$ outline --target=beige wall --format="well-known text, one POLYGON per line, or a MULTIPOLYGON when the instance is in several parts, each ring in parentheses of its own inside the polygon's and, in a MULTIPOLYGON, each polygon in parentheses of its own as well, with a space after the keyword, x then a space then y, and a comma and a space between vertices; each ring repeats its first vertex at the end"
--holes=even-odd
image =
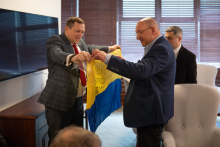
MULTIPOLYGON (((42 91, 45 85, 47 77, 47 74, 43 74, 48 72, 46 71, 48 70, 42 70, 44 71, 35 72, 35 74, 30 74, 19 77, 12 79, 0 82, 0 111, 9 107, 33 95, 42 91)), ((48 16, 55 17, 57 17, 59 22, 59 31, 60 33, 61 21, 61 0, 0 0, 0 8, 30 13, 48 16)))

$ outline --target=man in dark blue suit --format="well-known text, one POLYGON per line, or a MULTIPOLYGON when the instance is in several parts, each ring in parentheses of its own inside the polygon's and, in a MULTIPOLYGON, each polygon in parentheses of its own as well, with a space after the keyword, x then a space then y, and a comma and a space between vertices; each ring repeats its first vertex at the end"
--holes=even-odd
POLYGON ((112 71, 123 76, 131 79, 127 92, 125 99, 123 113, 125 126, 130 127, 137 127, 138 139, 139 147, 159 147, 161 140, 161 135, 163 131, 163 126, 173 117, 174 113, 174 88, 176 65, 175 55, 172 47, 168 41, 161 35, 157 24, 155 20, 151 18, 146 18, 139 21, 136 26, 136 38, 141 42, 143 47, 145 47, 144 57, 137 63, 130 62, 112 55, 107 54, 99 50, 95 50, 91 53, 94 59, 98 59, 104 62, 108 65, 107 68, 112 71))

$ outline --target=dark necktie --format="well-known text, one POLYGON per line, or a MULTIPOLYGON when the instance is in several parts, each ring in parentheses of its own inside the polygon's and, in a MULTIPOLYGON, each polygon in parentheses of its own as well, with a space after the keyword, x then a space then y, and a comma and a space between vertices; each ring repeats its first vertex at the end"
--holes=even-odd
MULTIPOLYGON (((80 71, 80 76, 81 84, 84 86, 86 86, 86 79, 85 72, 81 70, 80 71)), ((76 44, 73 44, 73 47, 75 51, 75 54, 79 54, 79 52, 76 46, 76 44)), ((81 63, 78 65, 82 67, 79 69, 84 69, 83 64, 84 63, 81 63)))

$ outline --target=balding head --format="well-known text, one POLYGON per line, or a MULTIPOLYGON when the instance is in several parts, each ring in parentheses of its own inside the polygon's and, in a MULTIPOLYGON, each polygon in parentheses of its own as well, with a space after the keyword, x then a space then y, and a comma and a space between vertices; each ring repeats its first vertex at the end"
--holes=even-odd
POLYGON ((142 46, 146 46, 148 45, 160 35, 160 31, 158 27, 157 22, 152 18, 145 18, 138 21, 138 22, 136 26, 136 31, 137 37, 136 35, 137 40, 140 40, 142 44, 142 46))
POLYGON ((101 147, 101 142, 98 136, 92 132, 89 132, 89 131, 79 127, 73 126, 69 126, 58 132, 58 133, 51 143, 50 147, 101 147))
POLYGON ((153 27, 158 30, 158 25, 156 21, 152 18, 144 18, 139 21, 144 22, 148 25, 152 27, 153 27))

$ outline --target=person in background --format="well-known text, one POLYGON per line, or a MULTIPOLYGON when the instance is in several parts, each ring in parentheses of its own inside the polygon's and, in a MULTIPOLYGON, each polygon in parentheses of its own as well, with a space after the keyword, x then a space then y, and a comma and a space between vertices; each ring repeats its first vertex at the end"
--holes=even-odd
POLYGON ((166 29, 165 38, 169 41, 172 46, 175 53, 176 61, 176 71, 175 84, 193 83, 197 83, 197 67, 196 58, 195 54, 191 52, 185 48, 181 45, 182 37, 182 30, 180 27, 176 26, 170 26, 170 27, 166 29))
POLYGON ((50 146, 51 147, 101 147, 102 145, 101 141, 97 135, 92 132, 88 132, 90 131, 84 129, 80 127, 73 126, 69 126, 59 131, 55 138, 53 140, 50 146))
POLYGON ((49 128, 48 132, 49 140, 49 145, 53 139, 58 131, 72 124, 83 127, 83 100, 82 96, 85 94, 86 84, 86 80, 85 73, 77 68, 72 68, 77 64, 82 65, 81 63, 85 61, 90 62, 92 59, 91 54, 94 49, 98 49, 107 53, 109 51, 113 51, 121 47, 117 45, 108 47, 108 46, 87 45, 82 38, 85 31, 85 26, 84 22, 81 18, 75 17, 70 17, 66 23, 65 30, 64 34, 52 36, 48 39, 46 43, 47 55, 48 69, 49 73, 45 88, 43 90, 38 100, 39 103, 45 105, 45 110, 47 121, 49 128))
POLYGON ((129 85, 126 95, 123 109, 124 123, 128 127, 137 128, 137 134, 139 147, 160 147, 161 139, 161 134, 162 134, 164 125, 173 117, 174 113, 174 88, 176 65, 175 55, 173 51, 172 47, 168 41, 160 34, 160 31, 156 22, 153 18, 145 18, 137 22, 136 29, 136 39, 139 40, 144 48, 144 54, 142 59, 136 63, 130 62, 115 56, 111 55, 99 50, 94 50, 92 53, 93 58, 100 60, 106 64, 107 64, 107 69, 125 77, 131 79, 129 85))

